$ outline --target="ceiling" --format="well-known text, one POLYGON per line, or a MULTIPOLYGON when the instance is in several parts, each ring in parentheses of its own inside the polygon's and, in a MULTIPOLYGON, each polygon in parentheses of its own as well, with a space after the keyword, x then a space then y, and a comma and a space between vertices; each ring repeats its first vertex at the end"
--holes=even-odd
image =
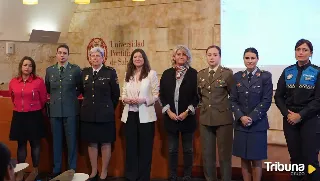
MULTIPOLYGON (((40 30, 53 31, 57 31, 62 32, 61 36, 66 36, 74 12, 77 5, 74 2, 74 0, 39 0, 39 4, 30 6, 22 4, 22 0, 0 0, 0 40, 23 41, 29 41, 30 35, 32 29, 40 30)), ((116 1, 120 0, 91 0, 91 3, 107 2, 116 1)), ((64 39, 63 37, 61 38, 59 39, 64 39)))
POLYGON ((0 40, 28 41, 29 41, 29 37, 32 30, 33 29, 52 31, 67 32, 70 24, 71 19, 75 10, 76 6, 71 0, 39 0, 39 4, 30 6, 22 4, 22 0, 0 0, 0 40))

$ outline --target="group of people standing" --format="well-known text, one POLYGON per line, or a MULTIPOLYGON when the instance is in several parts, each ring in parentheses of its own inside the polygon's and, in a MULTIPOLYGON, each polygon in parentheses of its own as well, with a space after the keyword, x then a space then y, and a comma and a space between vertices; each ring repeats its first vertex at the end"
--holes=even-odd
MULTIPOLYGON (((9 88, 14 107, 10 139, 18 141, 18 162, 24 162, 26 158, 26 144, 30 141, 34 170, 27 179, 32 180, 37 175, 40 153, 40 140, 45 136, 42 110, 47 102, 47 94, 50 95, 48 114, 50 118, 53 137, 54 168, 52 178, 61 173, 62 145, 63 127, 65 132, 67 142, 69 168, 75 170, 77 161, 77 134, 78 115, 80 115, 80 138, 88 143, 88 150, 91 166, 90 181, 105 180, 108 174, 107 170, 111 154, 111 143, 116 140, 115 115, 114 111, 121 97, 124 107, 121 118, 125 125, 126 154, 125 175, 126 179, 132 181, 146 181, 150 180, 155 123, 157 119, 155 104, 158 100, 162 106, 163 122, 167 132, 169 159, 169 180, 174 181, 178 179, 177 173, 179 140, 180 134, 182 139, 184 168, 183 181, 191 181, 193 160, 193 141, 195 130, 199 127, 201 139, 204 176, 207 181, 216 181, 216 144, 218 148, 220 170, 223 181, 231 181, 232 173, 232 155, 241 158, 242 175, 245 181, 262 179, 262 160, 267 159, 267 131, 269 127, 267 112, 271 105, 273 93, 272 73, 258 68, 259 54, 255 48, 248 48, 244 51, 243 59, 246 70, 234 74, 231 69, 221 66, 221 49, 217 45, 209 46, 206 50, 207 67, 199 72, 191 67, 192 59, 191 51, 186 46, 178 45, 173 51, 172 66, 163 72, 159 82, 156 71, 152 70, 146 53, 141 49, 135 49, 132 53, 127 68, 121 94, 116 70, 103 64, 105 53, 101 47, 92 47, 89 58, 91 66, 82 70, 76 65, 68 62, 69 49, 68 45, 60 45, 57 49, 57 63, 47 68, 45 80, 36 75, 36 65, 32 57, 24 57, 19 64, 19 75, 11 80, 9 88), (97 165, 98 149, 101 149, 102 161, 102 173, 98 173, 97 165), (199 126, 196 119, 196 108, 200 108, 199 126), (78 97, 82 93, 83 99, 80 107, 78 97)), ((320 69, 309 61, 313 51, 311 42, 302 38, 296 43, 295 50, 296 64, 286 68, 279 79, 275 96, 275 101, 283 116, 284 132, 292 163, 311 165, 318 168, 318 147, 316 138, 317 126, 320 122, 319 114, 320 108, 320 69)), ((319 180, 318 170, 309 176, 311 180, 319 180)), ((298 180, 302 177, 293 174, 291 179, 298 180)), ((17 180, 21 181, 24 175, 19 175, 17 180)))

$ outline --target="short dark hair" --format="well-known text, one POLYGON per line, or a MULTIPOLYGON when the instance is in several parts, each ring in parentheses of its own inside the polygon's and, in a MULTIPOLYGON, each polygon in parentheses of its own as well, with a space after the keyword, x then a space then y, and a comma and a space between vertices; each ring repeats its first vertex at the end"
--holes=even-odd
POLYGON ((29 60, 31 62, 32 66, 32 70, 31 75, 33 75, 33 79, 36 79, 37 75, 36 74, 36 64, 34 60, 30 57, 29 56, 25 56, 20 60, 18 68, 18 77, 21 77, 22 75, 22 67, 24 60, 29 60))
POLYGON ((305 43, 306 43, 309 48, 312 54, 313 52, 313 46, 311 42, 309 40, 305 39, 301 39, 299 40, 298 40, 295 46, 295 50, 300 46, 305 43))
POLYGON ((206 50, 206 54, 207 53, 209 49, 214 48, 216 48, 218 50, 220 58, 221 56, 221 48, 219 46, 215 45, 213 45, 209 46, 206 50))
POLYGON ((246 49, 245 50, 243 56, 244 57, 247 52, 250 52, 256 54, 257 58, 258 59, 259 59, 259 55, 257 49, 253 48, 254 47, 250 47, 246 49))
POLYGON ((133 57, 135 53, 139 52, 141 53, 144 60, 144 62, 140 75, 139 80, 141 81, 142 79, 147 77, 151 69, 150 64, 147 57, 146 53, 141 49, 135 49, 131 54, 130 60, 129 61, 127 65, 126 75, 125 80, 127 82, 129 82, 130 79, 133 75, 136 68, 134 64, 133 63, 133 57))
POLYGON ((11 155, 10 151, 6 145, 1 142, 0 143, 0 161, 1 159, 0 164, 0 181, 3 181, 6 174, 7 169, 8 167, 11 163, 11 155))
POLYGON ((69 49, 68 45, 64 44, 60 45, 57 47, 57 53, 59 48, 63 48, 67 49, 68 54, 69 56, 69 49))

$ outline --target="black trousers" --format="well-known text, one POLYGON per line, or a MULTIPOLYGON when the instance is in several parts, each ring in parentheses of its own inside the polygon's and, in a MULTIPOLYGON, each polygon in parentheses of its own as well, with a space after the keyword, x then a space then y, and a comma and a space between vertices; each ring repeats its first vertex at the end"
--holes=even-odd
POLYGON ((288 149, 290 155, 290 159, 292 164, 304 164, 305 172, 304 174, 294 172, 291 173, 292 181, 301 181, 305 174, 308 181, 320 181, 320 173, 318 157, 319 146, 319 142, 317 132, 318 126, 320 119, 316 116, 309 119, 303 120, 299 123, 295 125, 290 125, 285 118, 283 121, 283 127, 288 149), (308 164, 313 166, 317 169, 312 174, 308 174, 308 164))
POLYGON ((177 131, 177 132, 173 133, 171 132, 167 132, 168 136, 169 166, 169 180, 176 180, 177 178, 178 157, 179 147, 179 138, 181 132, 182 142, 183 151, 184 171, 184 177, 191 177, 192 173, 193 159, 193 138, 194 134, 193 132, 189 133, 187 133, 177 131))
POLYGON ((144 123, 140 123, 139 116, 139 112, 129 112, 128 115, 127 121, 125 125, 126 150, 126 160, 125 175, 128 180, 133 181, 150 181, 150 177, 152 158, 152 152, 153 148, 154 136, 155 127, 154 122, 144 123))

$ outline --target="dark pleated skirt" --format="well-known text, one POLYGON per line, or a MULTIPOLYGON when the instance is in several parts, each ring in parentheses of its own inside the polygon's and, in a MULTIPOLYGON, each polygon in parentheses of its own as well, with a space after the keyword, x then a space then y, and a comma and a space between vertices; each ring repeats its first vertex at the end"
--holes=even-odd
POLYGON ((115 141, 116 139, 116 131, 115 122, 113 121, 108 122, 104 123, 91 122, 87 122, 81 121, 80 124, 80 129, 81 139, 89 143, 111 143, 115 141))
POLYGON ((13 111, 13 115, 11 125, 9 138, 14 141, 33 140, 40 140, 40 139, 45 137, 46 134, 45 129, 44 117, 41 109, 37 111, 23 112, 21 112, 13 111))
POLYGON ((267 159, 267 131, 253 132, 244 132, 235 130, 234 132, 233 151, 233 155, 244 159, 251 160, 262 160, 267 159))

